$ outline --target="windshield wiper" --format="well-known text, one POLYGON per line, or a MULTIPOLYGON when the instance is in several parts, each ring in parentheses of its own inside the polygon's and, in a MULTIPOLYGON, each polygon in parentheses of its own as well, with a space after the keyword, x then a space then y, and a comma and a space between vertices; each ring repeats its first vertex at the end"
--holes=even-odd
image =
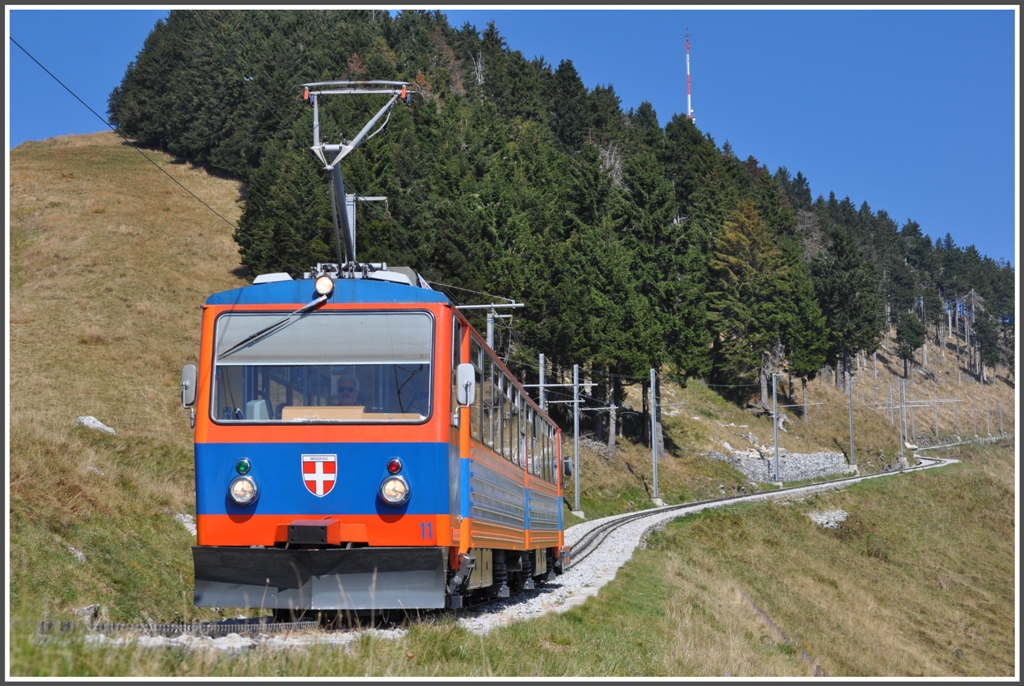
POLYGON ((286 316, 277 322, 263 329, 252 334, 227 350, 220 353, 217 358, 218 361, 222 360, 224 357, 257 339, 273 332, 280 328, 293 317, 307 311, 313 307, 326 301, 328 297, 327 295, 321 295, 320 297, 286 316))

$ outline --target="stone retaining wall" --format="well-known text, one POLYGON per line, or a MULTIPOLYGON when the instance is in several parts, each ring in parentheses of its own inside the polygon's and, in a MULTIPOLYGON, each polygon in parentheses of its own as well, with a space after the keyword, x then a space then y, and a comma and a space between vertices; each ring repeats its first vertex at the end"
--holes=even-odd
MULTIPOLYGON (((858 472, 856 466, 848 465, 843 453, 822 452, 807 454, 790 454, 780 447, 779 454, 779 480, 786 482, 802 481, 821 478, 838 474, 850 474, 858 472)), ((704 454, 704 456, 727 462, 754 482, 769 483, 774 481, 774 450, 764 451, 755 449, 746 451, 731 450, 728 455, 712 451, 704 454)))

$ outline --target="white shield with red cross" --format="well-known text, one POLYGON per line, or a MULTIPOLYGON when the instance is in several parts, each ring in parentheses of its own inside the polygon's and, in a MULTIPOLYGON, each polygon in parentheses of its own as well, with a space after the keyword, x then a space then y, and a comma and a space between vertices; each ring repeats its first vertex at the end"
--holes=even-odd
POLYGON ((302 478, 307 489, 315 496, 322 497, 326 495, 332 490, 337 478, 337 459, 335 454, 302 454, 302 478))

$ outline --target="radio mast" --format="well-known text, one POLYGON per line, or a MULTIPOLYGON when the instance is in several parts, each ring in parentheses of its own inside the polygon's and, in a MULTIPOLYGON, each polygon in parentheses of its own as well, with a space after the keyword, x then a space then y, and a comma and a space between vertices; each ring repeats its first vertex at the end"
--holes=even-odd
POLYGON ((687 118, 695 124, 691 102, 691 90, 690 69, 689 50, 690 52, 689 33, 688 26, 686 29, 686 40, 685 44, 686 50, 686 62, 687 84, 687 107, 688 111, 687 118))

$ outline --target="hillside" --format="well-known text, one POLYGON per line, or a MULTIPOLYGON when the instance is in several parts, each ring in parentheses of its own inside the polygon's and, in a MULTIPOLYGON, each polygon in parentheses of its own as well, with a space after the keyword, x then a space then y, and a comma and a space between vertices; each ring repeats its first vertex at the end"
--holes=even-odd
MULTIPOLYGON (((216 612, 192 607, 190 536, 174 515, 194 513, 191 432, 178 398, 180 366, 196 359, 200 306, 208 293, 245 284, 231 228, 111 133, 25 143, 11 152, 9 561, 12 619, 70 619, 74 608, 96 603, 108 621, 213 619, 216 612), (74 425, 79 415, 92 415, 118 432, 111 435, 74 425)), ((19 674, 496 674, 580 673, 572 661, 600 646, 605 657, 583 670, 589 674, 803 674, 807 665, 752 613, 737 606, 731 584, 742 587, 833 674, 888 673, 1005 674, 1013 657, 1006 654, 1015 524, 1011 513, 1016 477, 1011 441, 995 448, 959 454, 964 468, 911 481, 892 493, 879 486, 743 518, 725 512, 671 528, 628 566, 603 598, 571 613, 489 637, 483 664, 474 652, 439 653, 436 645, 467 640, 450 627, 416 630, 402 643, 370 642, 351 660, 314 652, 292 662, 232 662, 228 658, 153 664, 133 653, 43 654, 21 642, 14 656, 19 674), (801 617, 847 613, 845 629, 865 651, 878 627, 851 602, 867 598, 885 605, 886 641, 913 638, 913 657, 896 659, 891 651, 861 665, 853 653, 803 634, 801 617), (847 576, 816 568, 821 539, 803 525, 802 509, 829 505, 863 513, 829 550, 838 568, 861 569, 847 576), (762 583, 744 569, 777 569, 782 549, 790 571, 815 567, 795 580, 816 595, 838 584, 851 592, 826 603, 785 601, 798 587, 762 583), (624 643, 592 628, 619 617, 639 643, 624 643), (392 653, 425 656, 384 673, 379 665, 392 653), (516 659, 524 646, 544 646, 525 673, 516 659), (907 583, 916 588, 907 615, 892 603, 907 583), (663 656, 660 663, 636 662, 636 644, 663 656), (650 616, 625 616, 623 598, 640 599, 634 610, 650 616), (766 536, 766 521, 782 527, 784 540, 766 536), (705 646, 700 657, 679 652, 679 645, 705 646), (719 651, 703 635, 734 648, 719 651), (929 628, 912 634, 922 618, 929 628), (719 538, 729 545, 714 553, 719 538)), ((698 499, 754 487, 739 472, 700 453, 747 445, 745 433, 771 446, 771 420, 741 409, 697 381, 684 388, 667 382, 663 394, 667 455, 659 461, 659 485, 666 503, 698 499)), ((588 518, 650 506, 651 467, 649 447, 623 438, 613 458, 587 448, 581 454, 582 507, 588 518)), ((961 436, 974 433, 967 407, 1002 406, 1004 426, 1012 432, 1016 411, 1013 384, 999 371, 993 384, 982 386, 958 369, 952 347, 939 357, 930 349, 928 380, 920 372, 908 390, 912 398, 958 399, 961 436)), ((848 449, 846 397, 824 378, 808 385, 809 422, 794 414, 779 443, 792 452, 848 449)), ((148 157, 233 222, 241 215, 241 185, 149 149, 148 157)), ((883 413, 856 408, 857 461, 862 471, 877 471, 894 463, 896 432, 883 413)), ((884 395, 903 367, 881 351, 876 380, 870 368, 855 375, 856 400, 884 395)), ((916 410, 921 444, 935 422, 931 409, 916 410)), ((941 437, 953 434, 955 418, 946 403, 939 416, 941 437)), ((627 388, 625 405, 641 409, 637 385, 627 388)), ((562 454, 573 451, 569 430, 562 454)), ((988 414, 994 434, 998 415, 988 414)))
MULTIPOLYGON (((10 399, 10 558, 12 607, 37 616, 67 617, 72 607, 100 602, 113 619, 139 618, 144 610, 155 618, 192 617, 189 536, 172 515, 194 512, 191 441, 187 415, 180 407, 178 382, 182 365, 196 359, 201 305, 208 293, 242 285, 231 227, 197 202, 115 134, 105 133, 26 143, 11 151, 10 399), (118 432, 113 436, 75 425, 77 416, 92 415, 118 432), (88 561, 81 565, 68 550, 74 546, 88 561)), ((240 211, 239 183, 213 176, 160 152, 146 151, 156 163, 227 218, 236 220, 240 211)))

